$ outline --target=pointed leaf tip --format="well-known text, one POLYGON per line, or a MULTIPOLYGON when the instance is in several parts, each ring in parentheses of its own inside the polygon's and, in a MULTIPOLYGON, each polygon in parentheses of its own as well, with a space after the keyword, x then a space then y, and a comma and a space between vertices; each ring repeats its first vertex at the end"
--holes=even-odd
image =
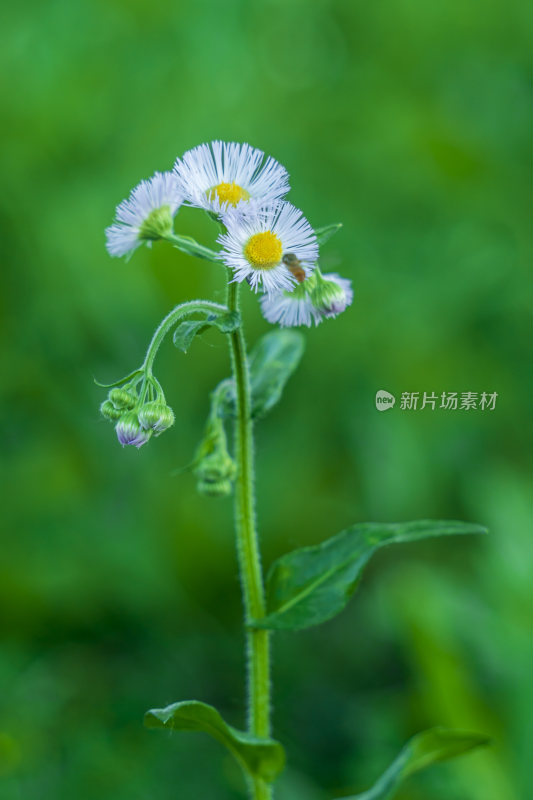
POLYGON ((191 319, 182 321, 175 329, 173 336, 174 345, 185 353, 187 353, 194 338, 211 327, 215 327, 222 333, 227 334, 236 330, 240 324, 240 317, 238 312, 233 311, 220 314, 210 314, 202 319, 191 319))
POLYGON ((343 227, 343 223, 334 223, 315 229, 315 235, 317 239, 319 245, 325 244, 333 235, 343 227))
POLYGON ((146 712, 144 719, 145 726, 151 729, 184 730, 205 732, 225 746, 248 775, 261 778, 268 782, 273 781, 284 768, 285 756, 282 745, 271 739, 258 738, 234 728, 226 723, 220 714, 213 706, 197 701, 185 701, 176 703, 160 709, 152 709, 146 712))
POLYGON ((481 533, 486 533, 486 529, 478 525, 455 521, 441 521, 422 520, 406 523, 369 523, 357 524, 316 546, 305 547, 283 556, 274 563, 269 571, 267 582, 267 616, 253 623, 254 627, 276 630, 299 630, 324 622, 343 610, 356 588, 365 566, 374 553, 379 549, 390 544, 412 542, 436 536, 481 533))
POLYGON ((476 748, 489 744, 490 740, 487 736, 470 732, 441 728, 433 728, 418 734, 408 741, 396 758, 371 789, 363 793, 339 799, 343 800, 391 800, 405 779, 417 772, 432 765, 466 753, 476 748))

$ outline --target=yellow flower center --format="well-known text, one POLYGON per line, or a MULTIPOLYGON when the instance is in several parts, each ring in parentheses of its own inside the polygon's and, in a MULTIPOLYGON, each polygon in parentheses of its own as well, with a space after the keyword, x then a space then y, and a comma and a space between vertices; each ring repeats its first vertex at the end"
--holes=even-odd
POLYGON ((244 249, 244 255, 253 267, 257 269, 271 269, 278 265, 281 259, 283 251, 282 244, 278 236, 271 231, 256 233, 249 239, 244 249))
POLYGON ((217 196, 221 203, 227 203, 230 205, 235 206, 242 200, 249 200, 250 196, 249 192, 238 185, 234 182, 228 183, 223 182, 213 187, 208 192, 209 199, 213 201, 217 196))

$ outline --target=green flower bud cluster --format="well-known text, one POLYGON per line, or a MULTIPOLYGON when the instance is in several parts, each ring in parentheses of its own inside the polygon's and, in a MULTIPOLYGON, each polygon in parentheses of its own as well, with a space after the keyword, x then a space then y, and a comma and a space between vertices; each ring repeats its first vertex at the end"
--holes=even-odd
POLYGON ((167 405, 160 385, 153 376, 148 376, 141 372, 131 383, 119 387, 115 387, 111 389, 106 400, 100 405, 100 412, 107 419, 115 423, 115 430, 121 446, 132 445, 138 448, 147 443, 152 435, 158 436, 174 424, 175 418, 172 409, 167 405), (140 393, 137 392, 137 385, 141 381, 140 393))
POLYGON ((228 451, 227 440, 222 420, 213 413, 209 419, 204 437, 197 451, 194 463, 194 473, 197 479, 197 489, 200 494, 213 497, 222 497, 231 494, 236 474, 236 466, 228 451))

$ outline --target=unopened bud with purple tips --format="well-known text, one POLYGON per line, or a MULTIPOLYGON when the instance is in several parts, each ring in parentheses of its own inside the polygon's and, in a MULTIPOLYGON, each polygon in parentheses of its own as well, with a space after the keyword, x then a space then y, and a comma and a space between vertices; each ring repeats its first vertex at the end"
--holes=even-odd
POLYGON ((145 444, 151 438, 152 430, 145 430, 140 423, 137 414, 132 411, 126 411, 123 415, 115 427, 118 440, 122 446, 132 445, 138 448, 145 444))

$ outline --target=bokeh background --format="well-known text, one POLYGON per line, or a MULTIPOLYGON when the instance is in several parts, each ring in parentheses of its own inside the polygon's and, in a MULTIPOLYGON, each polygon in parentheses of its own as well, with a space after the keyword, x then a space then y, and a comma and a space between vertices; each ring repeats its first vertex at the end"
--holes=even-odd
MULTIPOLYGON (((291 766, 280 783, 279 800, 322 800, 367 788, 411 734, 438 723, 492 735, 493 747, 419 775, 397 796, 402 800, 521 800, 532 797, 530 752, 533 735, 533 559, 531 471, 533 8, 520 0, 465 2, 314 0, 143 2, 136 0, 30 0, 5 7, 1 33, 2 311, 3 382, 0 595, 0 800, 243 798, 242 778, 227 754, 206 736, 150 733, 141 726, 145 709, 192 697, 216 704, 232 724, 243 725, 243 673, 241 615, 229 500, 208 500, 196 494, 193 476, 186 470, 205 424, 208 391, 229 371, 226 343, 213 335, 196 342, 187 357, 165 344, 156 369, 178 418, 175 428, 139 451, 119 448, 112 427, 97 414, 105 393, 92 380, 113 381, 139 365, 153 328, 175 303, 197 296, 223 298, 221 271, 156 243, 127 262, 108 258, 103 237, 116 205, 140 179, 168 168, 185 149, 214 138, 250 142, 278 158, 291 172, 291 198, 316 226, 342 220, 345 228, 323 249, 323 266, 352 278, 357 298, 348 313, 307 333, 307 354, 280 404, 257 429, 259 516, 265 565, 287 550, 323 539, 357 521, 457 518, 486 524, 491 535, 392 548, 375 558, 347 611, 325 627, 275 638, 275 731, 287 748, 291 766), (499 394, 495 411, 375 411, 374 395, 378 391, 485 391, 499 394)), ((185 209, 177 219, 176 229, 212 245, 216 229, 202 213, 185 209)), ((268 328, 249 292, 245 304, 250 343, 268 328)))

